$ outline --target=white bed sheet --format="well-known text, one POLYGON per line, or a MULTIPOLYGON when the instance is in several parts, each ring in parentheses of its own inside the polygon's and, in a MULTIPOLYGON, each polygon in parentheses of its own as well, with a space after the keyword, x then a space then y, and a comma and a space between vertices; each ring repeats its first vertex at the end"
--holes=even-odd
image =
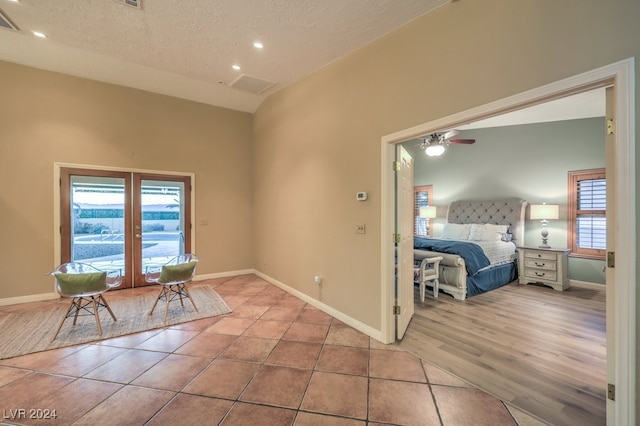
MULTIPOLYGON (((515 256, 516 247, 513 243, 501 241, 486 241, 454 240, 462 242, 473 243, 479 245, 489 260, 490 264, 483 269, 489 268, 494 266, 515 261, 516 255, 515 256)), ((451 241, 453 240, 449 239, 447 240, 451 241)))
POLYGON ((481 246, 490 263, 489 267, 495 266, 501 264, 512 262, 515 260, 516 247, 512 242, 496 241, 469 241, 481 246))

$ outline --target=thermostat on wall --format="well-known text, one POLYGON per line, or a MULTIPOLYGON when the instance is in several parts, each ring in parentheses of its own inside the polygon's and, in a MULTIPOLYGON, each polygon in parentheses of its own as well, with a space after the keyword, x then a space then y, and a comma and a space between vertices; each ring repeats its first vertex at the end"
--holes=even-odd
POLYGON ((367 192, 357 192, 356 197, 357 200, 359 201, 363 201, 367 200, 368 195, 367 192))

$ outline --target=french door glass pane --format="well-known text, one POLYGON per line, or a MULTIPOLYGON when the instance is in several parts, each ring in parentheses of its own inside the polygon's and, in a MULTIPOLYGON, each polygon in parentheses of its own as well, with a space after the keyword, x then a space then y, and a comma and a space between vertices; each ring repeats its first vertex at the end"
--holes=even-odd
POLYGON ((184 209, 185 199, 184 183, 161 180, 152 180, 142 179, 141 184, 141 231, 138 235, 142 238, 142 259, 140 272, 144 273, 148 265, 164 264, 172 258, 185 252, 185 213, 184 209))
POLYGON ((99 269, 119 269, 124 273, 125 256, 124 213, 125 196, 124 179, 111 177, 79 176, 70 176, 71 188, 70 200, 71 204, 71 260, 90 264, 99 269))

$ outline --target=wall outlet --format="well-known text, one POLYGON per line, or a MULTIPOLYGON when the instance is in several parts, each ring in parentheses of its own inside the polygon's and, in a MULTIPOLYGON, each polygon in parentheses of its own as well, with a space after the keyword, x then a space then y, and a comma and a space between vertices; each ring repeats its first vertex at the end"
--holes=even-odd
POLYGON ((360 224, 356 225, 355 233, 358 234, 365 234, 366 232, 366 225, 364 224, 360 224))
POLYGON ((314 281, 316 285, 320 285, 322 282, 322 277, 318 275, 314 277, 314 281))

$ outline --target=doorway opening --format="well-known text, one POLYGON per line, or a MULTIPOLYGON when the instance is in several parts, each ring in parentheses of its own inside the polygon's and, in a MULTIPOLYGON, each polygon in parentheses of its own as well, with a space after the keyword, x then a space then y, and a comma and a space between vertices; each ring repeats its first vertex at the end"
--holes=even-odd
POLYGON ((163 264, 178 255, 188 253, 192 251, 191 218, 191 175, 170 175, 155 173, 90 169, 70 167, 60 167, 59 172, 60 263, 73 262, 87 263, 99 269, 119 269, 123 277, 121 288, 149 285, 143 279, 147 266, 163 264))
POLYGON ((635 424, 635 394, 636 368, 635 363, 636 283, 635 168, 635 114, 633 101, 635 79, 633 58, 485 105, 382 137, 382 204, 381 227, 382 325, 381 336, 388 344, 394 340, 393 326, 393 265, 394 247, 386 236, 393 233, 395 198, 392 169, 387 166, 393 159, 395 145, 420 136, 472 122, 599 87, 613 86, 616 117, 616 140, 614 156, 616 166, 612 173, 615 177, 616 187, 611 189, 617 194, 614 202, 616 229, 614 250, 625 255, 617 256, 615 268, 607 268, 607 283, 614 284, 607 287, 607 335, 611 337, 608 342, 607 355, 608 383, 615 385, 616 393, 615 403, 611 400, 607 400, 607 413, 608 423, 635 424))

